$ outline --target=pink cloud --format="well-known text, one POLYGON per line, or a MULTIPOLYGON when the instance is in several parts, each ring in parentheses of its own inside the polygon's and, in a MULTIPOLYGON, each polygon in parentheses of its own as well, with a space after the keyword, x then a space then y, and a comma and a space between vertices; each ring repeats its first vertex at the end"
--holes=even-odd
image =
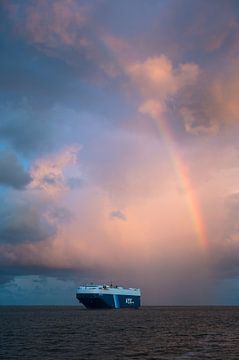
POLYGON ((168 119, 173 116, 182 120, 185 130, 189 133, 197 135, 200 134, 214 134, 219 132, 223 127, 235 124, 239 122, 239 107, 237 99, 237 95, 239 88, 239 81, 237 71, 238 65, 237 61, 230 61, 225 64, 222 72, 218 67, 214 72, 209 73, 195 64, 186 63, 173 66, 172 62, 165 55, 159 57, 149 58, 142 62, 137 62, 125 64, 125 70, 128 76, 129 80, 133 86, 133 90, 141 96, 141 102, 138 108, 139 112, 143 114, 148 114, 155 122, 162 115, 168 119))
POLYGON ((32 166, 30 173, 32 178, 32 182, 29 186, 30 189, 38 189, 50 196, 54 197, 62 194, 62 192, 67 191, 68 187, 66 181, 65 170, 69 172, 69 168, 72 167, 77 166, 77 159, 80 148, 80 146, 72 146, 65 149, 61 152, 56 154, 47 156, 45 159, 40 159, 36 161, 32 166))
POLYGON ((195 86, 187 90, 181 94, 180 102, 180 106, 178 110, 181 115, 185 125, 185 129, 192 134, 213 134, 217 133, 225 127, 230 126, 239 122, 239 107, 237 99, 237 94, 239 90, 239 79, 237 70, 238 66, 238 61, 229 61, 224 67, 222 72, 218 67, 213 73, 204 72, 204 74, 195 86))
MULTIPOLYGON (((198 193, 209 232, 209 246, 206 252, 202 251, 197 240, 185 199, 187 195, 181 189, 168 155, 163 145, 157 140, 148 135, 141 135, 110 132, 96 140, 95 148, 103 152, 104 162, 99 158, 93 162, 91 170, 88 162, 87 183, 83 188, 67 188, 67 180, 71 172, 81 173, 77 159, 77 149, 73 146, 53 155, 37 160, 33 168, 34 186, 27 188, 24 198, 30 197, 46 203, 45 217, 57 227, 57 231, 51 236, 43 240, 11 245, 0 245, 1 256, 11 265, 28 267, 35 266, 54 269, 70 269, 74 271, 101 269, 107 274, 112 274, 119 281, 127 277, 149 291, 151 298, 157 299, 157 292, 166 289, 162 298, 166 299, 166 292, 172 301, 173 294, 179 294, 181 288, 187 279, 188 287, 184 292, 194 294, 198 300, 198 292, 203 286, 204 292, 210 289, 210 280, 217 271, 214 266, 227 246, 229 254, 236 245, 236 227, 226 235, 229 214, 225 208, 225 203, 232 193, 239 193, 238 182, 238 160, 236 149, 223 146, 223 159, 219 153, 216 161, 215 152, 210 143, 206 145, 201 138, 196 145, 186 148, 187 161, 193 169, 193 184, 198 193), (66 221, 62 221, 52 215, 51 207, 57 206, 69 210, 72 216, 66 221), (125 217, 125 221, 112 221, 110 215, 117 208, 125 217), (45 184, 44 178, 51 173, 55 181, 45 184), (106 162, 106 152, 109 156, 109 147, 112 161, 106 162), (117 149, 120 149, 120 162, 117 156, 117 149), (220 159, 224 165, 222 171, 220 159)), ((43 213, 44 204, 41 208, 43 213)))
POLYGON ((129 76, 136 85, 138 89, 144 97, 150 98, 155 97, 165 100, 168 96, 173 95, 179 91, 182 87, 193 84, 198 76, 199 70, 198 66, 194 64, 181 64, 178 68, 174 68, 170 60, 165 56, 163 55, 159 57, 149 58, 143 63, 136 63, 129 65, 127 69, 129 76))
POLYGON ((172 61, 163 55, 159 57, 149 58, 141 63, 135 63, 128 65, 126 70, 130 79, 141 96, 143 101, 139 107, 139 112, 150 115, 152 119, 157 121, 162 114, 167 112, 168 108, 168 101, 176 100, 178 94, 188 87, 195 85, 199 75, 199 67, 195 64, 181 64, 177 67, 173 67, 172 61))

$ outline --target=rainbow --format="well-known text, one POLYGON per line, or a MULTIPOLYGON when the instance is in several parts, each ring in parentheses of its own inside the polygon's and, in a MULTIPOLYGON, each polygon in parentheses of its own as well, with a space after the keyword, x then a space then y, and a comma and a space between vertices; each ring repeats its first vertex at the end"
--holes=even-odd
POLYGON ((169 153, 172 162, 176 173, 183 189, 185 191, 187 204, 195 231, 198 241, 200 247, 205 251, 208 247, 208 240, 205 226, 199 203, 198 199, 191 180, 190 172, 186 163, 177 148, 176 143, 173 132, 168 125, 167 121, 165 120, 163 116, 158 116, 156 124, 159 128, 160 132, 162 135, 169 153))
POLYGON ((186 200, 192 222, 198 241, 198 243, 201 249, 206 250, 208 247, 208 240, 205 226, 198 199, 191 180, 190 172, 188 168, 186 163, 177 148, 176 143, 173 132, 168 124, 167 120, 164 116, 164 105, 153 99, 150 99, 141 104, 139 108, 139 112, 150 115, 155 121, 155 125, 158 129, 164 140, 166 147, 168 151, 176 173, 182 187, 186 195, 186 200))

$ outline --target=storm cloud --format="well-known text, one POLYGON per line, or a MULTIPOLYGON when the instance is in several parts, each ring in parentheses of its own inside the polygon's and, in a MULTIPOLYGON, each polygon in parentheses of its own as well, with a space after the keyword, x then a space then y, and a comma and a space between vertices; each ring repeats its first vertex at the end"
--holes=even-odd
POLYGON ((14 153, 6 151, 1 151, 0 154, 0 184, 10 186, 16 189, 23 189, 26 185, 30 183, 31 179, 30 175, 24 170, 20 162, 14 153))
POLYGON ((47 238, 55 234, 55 227, 47 222, 47 221, 41 213, 42 209, 36 208, 33 206, 29 206, 29 204, 25 204, 14 208, 5 209, 1 211, 0 234, 0 242, 10 244, 14 243, 31 242, 39 241, 47 238))

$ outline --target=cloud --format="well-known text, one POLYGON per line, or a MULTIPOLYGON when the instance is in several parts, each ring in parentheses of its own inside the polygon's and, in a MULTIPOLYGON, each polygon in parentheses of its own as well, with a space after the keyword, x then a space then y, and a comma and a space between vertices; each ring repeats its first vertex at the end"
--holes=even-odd
MULTIPOLYGON (((44 241, 56 235, 58 225, 71 220, 71 216, 70 211, 58 203, 58 198, 62 196, 68 189, 65 179, 64 171, 71 172, 71 166, 76 164, 79 147, 74 146, 63 150, 59 153, 48 157, 48 159, 42 159, 35 163, 30 170, 32 182, 26 187, 25 194, 12 194, 10 193, 3 195, 2 201, 7 205, 1 208, 0 233, 0 242, 4 244, 13 244, 32 243, 44 241)), ((20 181, 17 182, 18 178, 14 178, 17 185, 20 181)))
POLYGON ((23 104, 16 106, 11 106, 8 104, 0 107, 1 116, 0 133, 0 137, 3 143, 20 153, 27 155, 40 151, 44 145, 45 148, 52 143, 52 132, 54 128, 53 124, 48 122, 46 114, 42 113, 34 112, 27 102, 27 104, 23 104))
POLYGON ((26 187, 31 181, 31 176, 24 170, 16 156, 17 155, 12 152, 8 151, 0 151, 0 184, 1 184, 5 186, 10 186, 16 189, 22 189, 26 187))
POLYGON ((44 215, 44 207, 40 206, 39 202, 36 202, 35 204, 28 201, 23 201, 19 204, 12 204, 5 207, 1 209, 0 232, 0 244, 8 244, 31 243, 46 239, 54 235, 56 230, 55 226, 51 223, 49 223, 47 219, 46 212, 44 215))
POLYGON ((193 2, 189 0, 176 1, 169 1, 163 5, 160 13, 157 13, 157 19, 153 25, 153 29, 145 35, 145 43, 149 43, 153 49, 163 51, 168 55, 182 59, 189 55, 193 60, 198 59, 204 63, 211 60, 215 56, 214 60, 219 56, 227 57, 235 53, 238 49, 237 39, 238 35, 237 1, 231 0, 226 2, 222 0, 216 1, 209 1, 203 0, 199 3, 193 2), (212 20, 215 10, 219 15, 212 20))
POLYGON ((42 44, 49 48, 55 48, 63 45, 68 46, 87 46, 87 40, 78 32, 84 25, 86 21, 88 7, 80 4, 80 3, 74 0, 61 1, 54 1, 44 0, 42 1, 34 0, 24 6, 20 3, 13 2, 5 5, 10 17, 15 21, 19 17, 19 13, 22 13, 21 21, 16 24, 15 30, 19 32, 19 31, 26 35, 30 41, 39 45, 42 44))
POLYGON ((238 122, 238 104, 236 96, 238 89, 237 61, 238 49, 239 23, 237 13, 237 5, 235 1, 230 1, 226 3, 222 1, 203 1, 198 4, 185 0, 184 1, 172 2, 163 5, 161 12, 162 18, 158 12, 158 22, 154 24, 153 30, 147 33, 144 38, 144 46, 141 54, 146 60, 131 64, 129 73, 130 77, 134 81, 137 90, 149 105, 149 101, 158 102, 160 109, 158 116, 162 115, 162 111, 167 112, 167 121, 181 121, 187 133, 195 135, 205 135, 215 134, 238 122), (189 76, 187 84, 182 81, 185 73, 189 76), (216 10, 220 15, 212 21, 211 20, 216 10), (181 80, 179 75, 181 66, 185 67, 185 71, 181 71, 181 80), (154 58, 148 56, 155 53, 154 58), (188 67, 191 67, 191 74, 188 67))
POLYGON ((176 68, 174 68, 171 61, 164 54, 159 57, 149 58, 142 63, 136 63, 128 66, 128 73, 130 77, 136 85, 142 96, 149 98, 158 98, 159 100, 166 101, 168 97, 174 95, 182 88, 195 83, 199 74, 199 67, 195 64, 181 64, 176 68))
POLYGON ((4 30, 0 35, 0 43, 5 56, 0 58, 0 71, 2 80, 0 87, 4 89, 4 95, 11 104, 15 101, 18 105, 24 96, 33 108, 41 109, 48 108, 60 103, 77 109, 88 108, 94 108, 93 103, 102 111, 102 94, 99 84, 105 83, 107 70, 101 71, 104 67, 109 68, 112 61, 112 56, 110 48, 103 39, 103 34, 107 33, 97 14, 98 2, 90 4, 84 1, 70 0, 65 1, 33 0, 27 3, 11 0, 2 4, 1 22, 4 30), (13 61, 17 56, 18 62, 13 61))
POLYGON ((81 178, 77 177, 73 177, 69 178, 67 182, 68 186, 72 189, 81 187, 83 184, 83 182, 81 178))
POLYGON ((149 58, 143 62, 131 64, 127 66, 127 73, 131 81, 141 96, 141 103, 138 110, 143 114, 147 114, 156 121, 160 119, 160 116, 166 116, 167 121, 182 121, 186 132, 196 135, 205 134, 214 134, 219 132, 226 126, 235 124, 239 122, 239 109, 237 97, 239 83, 237 73, 238 66, 237 61, 233 61, 224 66, 223 73, 215 65, 215 71, 208 73, 206 69, 202 69, 196 64, 185 63, 174 67, 171 61, 164 54, 159 57, 149 58))
POLYGON ((200 72, 198 65, 185 63, 186 64, 181 64, 177 67, 173 67, 172 62, 164 54, 159 57, 149 58, 144 61, 145 62, 132 64, 127 67, 127 74, 142 97, 143 101, 139 107, 139 112, 150 115, 153 120, 159 120, 162 115, 170 111, 172 104, 176 103, 180 95, 179 94, 185 90, 194 86, 199 76, 200 72))
POLYGON ((220 68, 210 74, 205 74, 198 82, 196 86, 186 89, 181 95, 180 99, 179 112, 181 115, 187 131, 194 134, 207 133, 216 133, 221 130, 226 126, 235 124, 239 122, 239 107, 237 99, 237 95, 239 88, 239 80, 237 72, 238 65, 237 61, 231 61, 226 65, 225 65, 222 72, 220 72, 220 68))
POLYGON ((29 277, 34 274, 91 281, 109 281, 109 274, 120 284, 141 286, 148 303, 206 302, 215 283, 225 279, 238 277, 238 168, 238 67, 238 21, 231 2, 202 2, 198 4, 190 1, 166 2, 132 2, 96 2, 90 5, 84 1, 50 1, 44 0, 25 3, 17 1, 4 2, 0 38, 4 56, 0 60, 2 81, 0 138, 13 158, 3 152, 0 163, 6 171, 0 173, 0 183, 10 186, 1 189, 0 248, 1 282, 9 281, 16 275, 29 277), (188 203, 187 190, 182 185, 182 169, 178 165, 185 166, 191 177, 191 193, 197 195, 208 236, 207 246, 204 250, 199 242, 188 203), (174 133, 177 145, 170 154, 157 126, 162 117, 174 133), (28 166, 29 171, 24 170, 20 158, 28 166))
POLYGON ((30 172, 32 179, 31 188, 41 190, 45 192, 50 196, 56 196, 60 194, 68 189, 68 185, 72 178, 68 179, 68 184, 65 178, 64 171, 70 171, 69 167, 77 164, 77 159, 80 148, 81 147, 77 145, 73 145, 70 147, 65 149, 61 152, 56 155, 49 156, 45 159, 41 159, 35 162, 30 172))
POLYGON ((34 109, 28 101, 23 100, 17 104, 6 103, 5 105, 0 106, 0 114, 1 118, 0 129, 0 139, 4 146, 11 149, 22 157, 31 162, 36 158, 40 158, 47 154, 60 151, 63 147, 70 147, 74 144, 77 144, 85 140, 85 136, 90 137, 101 120, 101 116, 95 116, 90 112, 88 113, 69 109, 68 107, 55 106, 49 109, 34 109), (89 129, 87 124, 91 124, 89 129))
MULTIPOLYGON (((72 177, 71 172, 81 171, 76 160, 76 149, 65 149, 58 153, 37 160, 32 168, 31 175, 34 181, 28 186, 26 196, 30 196, 31 202, 11 208, 11 215, 8 224, 8 232, 16 236, 15 240, 2 243, 1 248, 1 262, 12 268, 16 267, 18 274, 23 267, 25 272, 33 273, 34 269, 46 269, 59 270, 70 269, 76 273, 82 269, 89 269, 90 273, 97 274, 98 268, 105 274, 113 270, 119 279, 126 272, 137 274, 139 264, 147 264, 158 260, 154 259, 153 254, 159 254, 159 259, 163 258, 173 245, 168 241, 172 227, 167 221, 168 215, 172 216, 171 204, 173 203, 176 212, 182 214, 182 218, 177 217, 177 225, 174 221, 175 234, 183 226, 189 240, 191 235, 187 233, 181 196, 179 193, 178 201, 174 201, 175 192, 171 187, 167 190, 168 177, 170 173, 166 161, 164 167, 160 162, 165 156, 160 145, 149 137, 144 137, 144 147, 142 147, 142 136, 106 132, 103 137, 99 137, 92 150, 95 155, 95 149, 100 149, 101 153, 97 160, 88 158, 88 182, 84 185, 84 189, 77 187, 67 187, 67 179, 72 177), (15 222, 23 224, 28 236, 19 230, 19 238, 14 230, 15 222), (46 175, 53 173, 54 182, 45 181, 46 175), (159 217, 162 223, 158 232, 155 227, 159 217), (104 165, 100 158, 105 159, 107 153, 108 161, 104 165), (125 220, 127 215, 127 221, 112 221, 112 216, 116 219, 125 220), (35 233, 31 232, 30 224, 36 229, 35 233), (125 208, 124 213, 119 210, 111 211, 120 208, 125 208), (171 193, 170 200, 167 195, 171 193), (30 211, 25 211, 26 206, 30 211), (107 150, 111 147, 111 153, 107 150)), ((177 248, 183 244, 179 238, 178 243, 172 256, 176 262, 177 254, 177 248)))
POLYGON ((2 243, 0 248, 2 269, 6 277, 12 274, 51 274, 56 277, 65 272, 67 278, 82 278, 108 280, 109 274, 113 274, 118 283, 136 284, 143 287, 147 302, 193 303, 206 301, 210 298, 211 278, 218 279, 228 276, 237 276, 236 252, 226 239, 225 224, 227 223, 224 202, 228 195, 225 191, 225 183, 230 189, 237 184, 237 172, 232 179, 231 172, 237 163, 234 152, 228 150, 224 152, 224 171, 217 176, 212 176, 220 167, 220 155, 217 164, 213 164, 214 154, 210 145, 202 147, 199 143, 196 154, 195 144, 184 150, 194 166, 195 177, 194 186, 198 191, 209 227, 210 241, 207 255, 203 252, 197 240, 186 200, 186 194, 178 190, 180 184, 176 178, 168 157, 162 144, 149 134, 141 135, 106 131, 95 139, 91 157, 87 157, 87 181, 83 187, 67 187, 68 181, 72 176, 72 172, 80 174, 84 168, 84 164, 79 168, 77 148, 65 148, 58 152, 37 160, 32 168, 36 181, 35 185, 28 186, 26 191, 32 201, 26 204, 28 211, 20 203, 16 210, 12 209, 9 224, 13 224, 14 214, 22 215, 21 223, 27 231, 28 222, 32 223, 37 231, 28 230, 33 240, 25 241, 26 237, 20 232, 19 241, 2 243), (53 169, 54 181, 46 182, 45 178, 53 169), (229 266, 229 253, 234 254, 233 266, 229 266), (112 215, 115 220, 125 218, 127 213, 127 221, 112 221, 112 215), (200 160, 206 156, 211 158, 206 162, 200 160), (208 163, 213 168, 208 172, 208 163), (34 215, 34 203, 37 210, 34 215), (157 285, 152 289, 152 282, 157 285), (231 166, 227 167, 229 163, 232 158, 231 166), (228 245, 227 254, 224 250, 228 245), (186 280, 187 286, 182 287, 186 280), (94 158, 96 150, 98 157, 94 158))
POLYGON ((122 220, 122 221, 126 221, 127 219, 125 215, 121 211, 117 210, 114 210, 116 211, 112 211, 110 214, 111 219, 112 218, 116 218, 122 220))

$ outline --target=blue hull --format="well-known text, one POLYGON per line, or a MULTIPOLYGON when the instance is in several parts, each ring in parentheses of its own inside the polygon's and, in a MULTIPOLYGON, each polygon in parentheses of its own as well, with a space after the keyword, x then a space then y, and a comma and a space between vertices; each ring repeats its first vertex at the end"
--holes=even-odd
POLYGON ((140 307, 140 296, 111 294, 77 294, 76 296, 80 303, 82 303, 86 308, 93 309, 107 309, 128 308, 134 308, 136 309, 140 307))

